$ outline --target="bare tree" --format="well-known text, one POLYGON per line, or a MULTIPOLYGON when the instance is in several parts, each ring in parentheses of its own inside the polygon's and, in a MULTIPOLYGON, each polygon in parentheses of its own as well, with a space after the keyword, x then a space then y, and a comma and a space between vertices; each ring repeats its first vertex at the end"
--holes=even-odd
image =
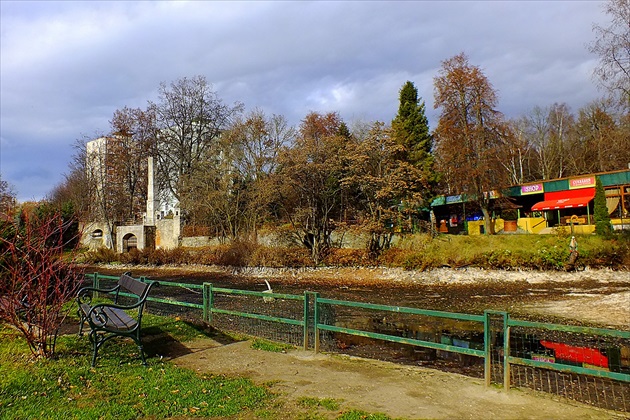
POLYGON ((505 154, 501 162, 509 174, 511 183, 515 185, 534 180, 531 176, 529 165, 532 145, 528 142, 526 132, 528 128, 526 120, 522 119, 510 121, 510 130, 513 136, 513 140, 505 144, 504 150, 505 154))
POLYGON ((6 181, 2 179, 2 176, 0 172, 0 214, 5 214, 16 206, 16 195, 12 186, 6 181))
POLYGON ((215 149, 220 135, 230 124, 232 119, 240 112, 241 108, 239 104, 231 107, 223 104, 204 76, 196 76, 192 78, 182 78, 168 85, 161 83, 159 90, 159 98, 157 103, 149 102, 149 111, 155 115, 157 135, 158 169, 162 189, 169 192, 176 200, 181 200, 182 192, 195 193, 181 183, 185 180, 194 178, 194 172, 201 167, 197 164, 207 157, 213 147, 215 149))
POLYGON ((521 122, 522 134, 532 150, 534 158, 530 165, 531 171, 536 179, 552 179, 569 175, 567 166, 570 140, 574 131, 574 118, 566 104, 556 104, 543 108, 536 106, 521 122))
POLYGON ((107 151, 108 155, 108 169, 111 175, 109 181, 112 185, 110 187, 116 196, 115 212, 117 220, 138 223, 144 210, 147 196, 147 162, 149 157, 154 155, 156 135, 154 114, 150 111, 125 107, 120 110, 116 110, 110 123, 111 127, 107 151))
POLYGON ((599 64, 593 72, 601 86, 608 91, 625 110, 630 110, 630 2, 626 0, 608 0, 604 7, 605 12, 612 18, 609 25, 605 27, 598 25, 592 26, 597 38, 589 47, 590 51, 599 56, 599 64))
POLYGON ((605 102, 594 102, 579 110, 575 133, 572 139, 569 156, 571 165, 570 172, 573 175, 602 172, 623 168, 624 162, 619 162, 623 149, 618 148, 614 138, 617 127, 613 115, 607 111, 605 102))

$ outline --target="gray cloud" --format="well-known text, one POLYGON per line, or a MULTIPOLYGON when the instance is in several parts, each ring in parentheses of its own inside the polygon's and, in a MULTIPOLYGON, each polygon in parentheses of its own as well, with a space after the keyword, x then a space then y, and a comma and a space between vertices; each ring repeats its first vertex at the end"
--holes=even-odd
POLYGON ((590 78, 595 61, 584 46, 592 40, 591 24, 605 21, 600 2, 571 1, 555 2, 512 1, 508 2, 379 1, 365 2, 103 2, 1 1, 0 6, 2 38, 0 68, 1 85, 0 168, 3 178, 15 186, 21 200, 42 198, 64 178, 76 138, 108 131, 108 122, 115 110, 125 106, 145 108, 147 100, 155 100, 159 83, 202 74, 212 83, 219 96, 227 103, 243 102, 247 109, 258 107, 269 113, 283 114, 295 125, 310 111, 338 111, 345 120, 378 120, 389 122, 396 114, 398 90, 406 80, 414 81, 426 106, 431 125, 438 114, 433 108, 433 82, 442 61, 462 51, 467 53, 472 63, 482 68, 499 93, 499 107, 508 117, 519 116, 536 107, 564 101, 575 111, 599 96, 590 78))

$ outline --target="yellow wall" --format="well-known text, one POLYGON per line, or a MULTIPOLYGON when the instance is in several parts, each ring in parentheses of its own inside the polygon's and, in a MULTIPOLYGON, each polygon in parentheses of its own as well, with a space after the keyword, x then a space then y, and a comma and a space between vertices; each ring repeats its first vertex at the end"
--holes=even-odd
POLYGON ((518 221, 518 227, 521 229, 530 233, 538 234, 541 231, 547 227, 546 220, 541 217, 531 217, 529 218, 520 218, 518 221))
POLYGON ((478 221, 471 221, 467 222, 468 226, 468 234, 471 235, 480 235, 480 226, 484 226, 484 222, 485 221, 482 220, 478 221))
MULTIPOLYGON (((523 231, 530 233, 537 234, 547 227, 545 219, 540 217, 534 217, 530 218, 522 218, 518 219, 518 227, 523 231)), ((484 223, 483 219, 478 221, 468 221, 468 235, 480 235, 480 226, 484 226, 484 223)), ((573 234, 589 234, 593 233, 595 229, 595 225, 573 225, 573 234)), ((503 219, 495 219, 495 232, 499 232, 503 229, 504 223, 503 219)), ((567 225, 562 227, 570 233, 571 226, 567 225)), ((612 220, 613 224, 614 224, 616 220, 612 220)), ((625 222, 630 222, 630 220, 625 222)))
MULTIPOLYGON (((518 219, 518 227, 522 230, 531 233, 538 233, 547 227, 546 222, 544 218, 536 217, 538 218, 522 218, 518 219)), ((469 235, 480 235, 480 227, 485 225, 483 219, 478 221, 468 221, 468 231, 469 235)), ((498 232, 502 230, 504 226, 504 222, 503 219, 495 219, 495 232, 498 232)))

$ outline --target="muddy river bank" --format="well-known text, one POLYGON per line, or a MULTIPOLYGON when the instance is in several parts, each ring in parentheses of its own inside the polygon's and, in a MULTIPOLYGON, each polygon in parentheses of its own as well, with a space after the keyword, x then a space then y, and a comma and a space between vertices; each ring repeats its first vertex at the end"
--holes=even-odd
POLYGON ((311 268, 307 269, 231 268, 212 266, 136 266, 103 265, 87 267, 86 271, 114 275, 130 270, 134 276, 143 276, 153 279, 195 284, 210 282, 216 287, 237 288, 262 291, 268 289, 267 282, 275 293, 301 294, 305 291, 317 292, 323 297, 328 298, 465 313, 480 313, 487 309, 507 311, 516 316, 542 321, 575 323, 619 329, 630 329, 630 271, 600 270, 587 270, 575 272, 549 271, 517 271, 485 270, 473 268, 461 269, 438 269, 424 272, 385 268, 311 268))

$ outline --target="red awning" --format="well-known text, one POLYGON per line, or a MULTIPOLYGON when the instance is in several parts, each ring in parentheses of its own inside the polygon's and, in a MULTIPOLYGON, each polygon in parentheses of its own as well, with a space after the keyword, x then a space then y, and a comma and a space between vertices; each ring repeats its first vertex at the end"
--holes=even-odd
POLYGON ((583 197, 579 197, 565 198, 552 200, 548 200, 537 203, 531 208, 532 211, 553 210, 557 209, 574 208, 583 207, 587 206, 590 201, 595 197, 593 196, 587 196, 583 197))

